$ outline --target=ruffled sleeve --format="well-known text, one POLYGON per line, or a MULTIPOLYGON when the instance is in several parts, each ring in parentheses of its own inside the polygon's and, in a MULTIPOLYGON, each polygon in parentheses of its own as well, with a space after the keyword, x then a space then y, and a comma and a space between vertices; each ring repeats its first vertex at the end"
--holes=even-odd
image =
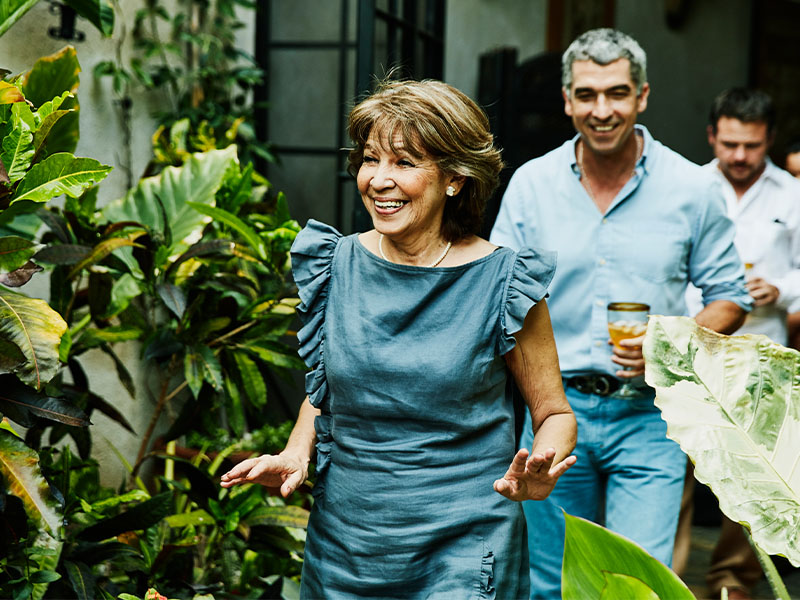
POLYGON ((556 266, 556 253, 528 248, 522 248, 516 255, 506 279, 505 290, 501 312, 501 333, 499 345, 499 354, 503 355, 512 350, 516 344, 513 334, 522 330, 525 318, 532 307, 547 295, 547 289, 554 275, 556 266))
POLYGON ((321 413, 315 420, 315 429, 317 437, 316 481, 312 492, 317 496, 324 490, 324 475, 330 460, 331 435, 330 396, 325 372, 324 353, 325 326, 324 322, 334 254, 339 241, 343 237, 336 229, 314 220, 309 220, 306 227, 298 234, 291 248, 292 271, 301 302, 296 311, 304 325, 297 334, 299 344, 298 353, 310 369, 305 378, 305 390, 312 405, 320 409, 321 413))

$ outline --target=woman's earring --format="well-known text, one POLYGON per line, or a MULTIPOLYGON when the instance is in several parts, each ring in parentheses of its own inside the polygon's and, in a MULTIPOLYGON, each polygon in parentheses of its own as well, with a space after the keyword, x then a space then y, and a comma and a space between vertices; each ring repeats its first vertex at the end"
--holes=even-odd
POLYGON ((446 195, 450 197, 454 196, 455 192, 455 190, 454 186, 450 185, 446 188, 446 195))

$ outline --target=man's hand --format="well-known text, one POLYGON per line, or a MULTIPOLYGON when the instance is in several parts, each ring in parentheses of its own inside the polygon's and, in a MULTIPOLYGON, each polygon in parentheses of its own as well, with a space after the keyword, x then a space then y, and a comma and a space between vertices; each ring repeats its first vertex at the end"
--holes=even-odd
POLYGON ((754 301, 755 306, 763 306, 773 304, 777 301, 780 294, 779 289, 760 278, 753 278, 746 282, 746 287, 754 301))
POLYGON ((515 501, 534 500, 543 500, 549 495, 561 475, 578 460, 573 454, 554 466, 553 462, 557 451, 553 448, 548 448, 544 454, 536 453, 528 460, 529 453, 527 449, 522 449, 517 452, 509 468, 503 478, 494 482, 494 490, 507 498, 515 501))
MULTIPOLYGON (((627 370, 617 370, 616 376, 622 378, 633 378, 644 374, 645 367, 642 350, 642 346, 644 339, 644 335, 638 337, 620 340, 619 344, 623 348, 613 347, 613 352, 612 361, 622 366, 627 368, 627 370)), ((608 344, 612 344, 610 339, 608 344)))

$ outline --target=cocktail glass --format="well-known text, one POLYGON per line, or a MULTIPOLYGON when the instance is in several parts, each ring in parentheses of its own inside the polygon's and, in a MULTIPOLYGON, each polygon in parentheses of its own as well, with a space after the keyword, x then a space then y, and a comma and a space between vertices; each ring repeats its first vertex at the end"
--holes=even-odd
MULTIPOLYGON (((645 334, 650 306, 644 303, 630 302, 612 302, 607 305, 608 317, 608 328, 610 337, 615 347, 629 349, 619 345, 622 340, 638 337, 645 334)), ((615 395, 629 398, 643 395, 631 385, 630 381, 626 380, 618 390, 615 395)), ((628 366, 622 368, 628 371, 628 366)))

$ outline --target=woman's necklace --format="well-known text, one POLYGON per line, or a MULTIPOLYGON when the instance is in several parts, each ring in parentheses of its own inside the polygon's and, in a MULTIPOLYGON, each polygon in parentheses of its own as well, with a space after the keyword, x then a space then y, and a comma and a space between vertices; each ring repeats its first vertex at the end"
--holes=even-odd
MULTIPOLYGON (((584 142, 580 140, 577 151, 577 163, 581 179, 585 180, 587 193, 593 202, 596 202, 595 198, 589 178, 584 168, 583 161, 583 156, 584 142)), ((634 131, 636 146, 636 156, 631 174, 632 177, 635 173, 637 164, 643 148, 643 138, 634 131)))
MULTIPOLYGON (((441 263, 444 259, 449 251, 453 243, 448 242, 444 250, 438 258, 431 264, 426 266, 426 268, 431 268, 435 267, 441 263)), ((379 241, 379 245, 378 245, 380 254, 383 259, 389 262, 394 262, 389 260, 384 252, 382 245, 384 237, 384 234, 380 234, 379 241)))

